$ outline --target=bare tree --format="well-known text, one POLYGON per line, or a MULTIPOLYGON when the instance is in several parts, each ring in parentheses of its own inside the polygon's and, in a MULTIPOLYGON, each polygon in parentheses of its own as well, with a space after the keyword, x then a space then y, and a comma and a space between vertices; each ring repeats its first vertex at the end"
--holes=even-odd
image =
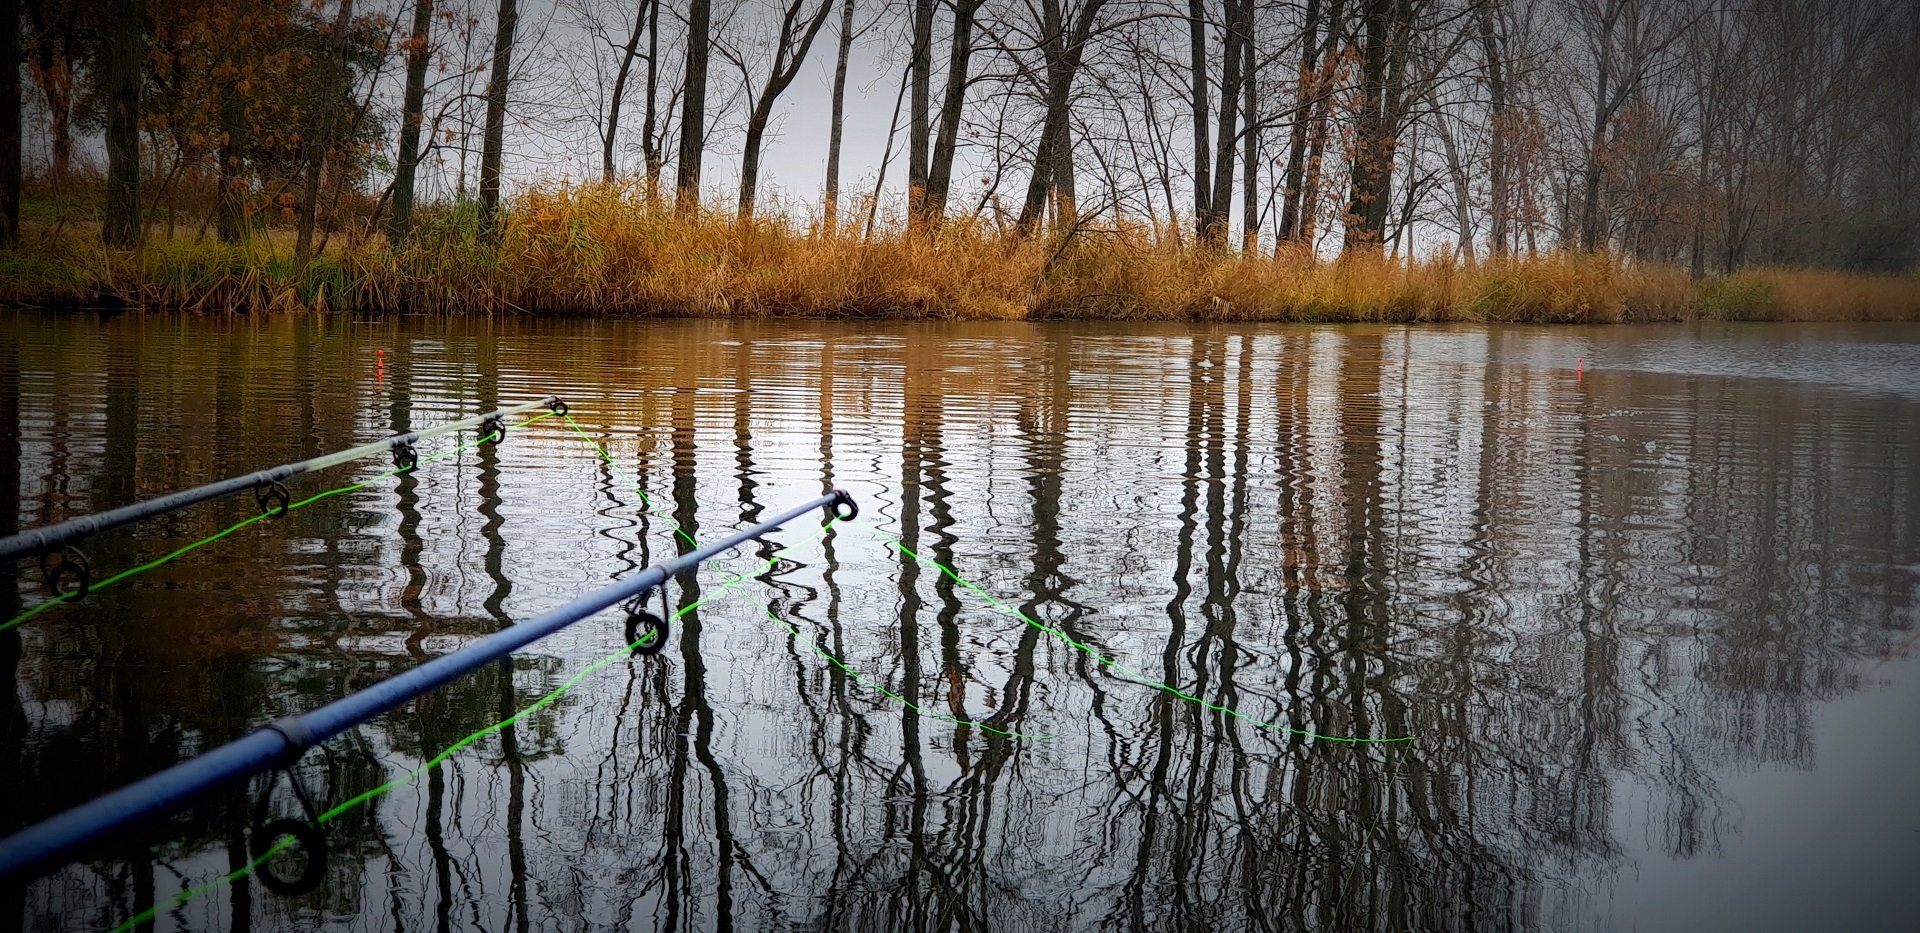
POLYGON ((109 5, 106 45, 100 58, 104 64, 102 80, 107 100, 106 148, 108 163, 102 238, 108 246, 131 248, 138 245, 142 228, 140 221, 140 130, 142 81, 147 39, 145 3, 140 0, 113 0, 109 5))
POLYGON ((821 0, 812 14, 806 15, 807 0, 789 0, 785 4, 775 43, 775 55, 767 78, 756 96, 747 127, 739 193, 739 215, 742 220, 752 218, 756 196, 759 166, 764 134, 777 100, 797 75, 833 7, 831 0, 821 0))
POLYGON ((1242 203, 1243 213, 1242 252, 1250 256, 1258 251, 1261 210, 1259 202, 1259 171, 1261 128, 1258 91, 1260 74, 1254 0, 1243 0, 1241 19, 1244 34, 1240 49, 1243 58, 1242 95, 1241 102, 1244 124, 1242 132, 1242 203))
POLYGON ((664 139, 657 133, 658 113, 657 109, 660 66, 659 40, 660 36, 660 0, 643 0, 649 7, 652 27, 649 31, 645 93, 646 104, 642 129, 642 144, 646 173, 646 195, 649 199, 658 198, 660 176, 664 162, 664 139))
POLYGON ((388 227, 389 242, 395 246, 405 243, 410 231, 417 170, 421 158, 420 139, 424 115, 425 79, 431 53, 430 32, 434 9, 434 0, 415 0, 411 33, 406 43, 407 67, 393 189, 393 206, 388 227))
POLYGON ((1509 185, 1512 138, 1515 132, 1516 116, 1510 102, 1511 73, 1514 66, 1510 38, 1513 28, 1511 5, 1507 0, 1483 0, 1476 6, 1479 46, 1482 54, 1481 68, 1489 99, 1489 150, 1487 162, 1489 215, 1489 249, 1495 257, 1509 252, 1509 222, 1511 215, 1511 193, 1509 185))
POLYGON ((931 153, 921 217, 936 223, 944 214, 949 196, 963 107, 968 86, 968 70, 973 51, 972 35, 975 18, 984 0, 953 0, 954 18, 947 71, 947 80, 942 99, 937 134, 931 153))
POLYGON ((1411 49, 1416 0, 1368 0, 1361 12, 1361 82, 1354 114, 1351 178, 1343 252, 1379 252, 1383 246, 1385 225, 1391 201, 1396 149, 1405 112, 1405 78, 1411 49))
POLYGON ((910 219, 923 215, 922 204, 929 174, 929 122, 932 32, 934 0, 914 0, 909 67, 909 131, 908 202, 910 219))
MULTIPOLYGON (((639 54, 639 43, 649 24, 649 11, 657 5, 657 0, 636 0, 635 22, 627 41, 622 48, 619 63, 609 99, 607 117, 603 132, 602 171, 603 182, 611 184, 616 178, 615 158, 618 124, 626 87, 634 63, 639 54)), ((653 26, 657 33, 657 20, 653 26)))
POLYGON ((849 56, 854 36, 853 25, 856 0, 843 0, 839 30, 836 63, 831 95, 831 109, 828 153, 823 197, 825 227, 830 234, 837 226, 839 203, 839 181, 844 119, 845 90, 849 56))
POLYGON ((21 122, 22 117, 21 70, 21 12, 19 0, 0 0, 0 247, 13 246, 19 239, 20 207, 22 172, 21 122))
POLYGON ((1207 38, 1208 17, 1204 0, 1189 0, 1188 10, 1190 98, 1191 109, 1193 201, 1196 242, 1206 242, 1213 214, 1211 169, 1212 157, 1208 131, 1212 121, 1211 110, 1208 103, 1210 83, 1207 38))
MULTIPOLYGON (((336 143, 338 115, 329 99, 311 137, 305 141, 304 174, 300 204, 294 262, 296 268, 304 268, 312 256, 312 248, 320 191, 321 175, 330 150, 336 143)), ((353 0, 339 0, 330 38, 332 45, 330 84, 338 82, 344 86, 348 69, 346 59, 348 32, 352 22, 353 0)))
POLYGON ((1087 43, 1094 33, 1106 0, 1082 0, 1075 15, 1061 6, 1061 0, 1042 0, 1042 50, 1045 63, 1043 94, 1044 117, 1025 199, 1017 223, 1022 231, 1037 229, 1050 194, 1064 191, 1063 213, 1072 214, 1072 186, 1070 105, 1087 43))
POLYGON ((505 125, 512 56, 518 20, 517 0, 500 0, 497 11, 495 39, 490 78, 486 90, 486 119, 482 147, 479 187, 483 226, 490 231, 495 229, 498 217, 505 125))
POLYGON ((691 0, 687 26, 685 80, 676 181, 676 211, 689 212, 698 208, 702 164, 705 142, 705 124, 708 74, 711 50, 711 0, 691 0))
POLYGON ((1284 177, 1281 209, 1277 238, 1282 243, 1296 242, 1304 237, 1305 187, 1310 137, 1308 128, 1322 116, 1332 84, 1333 54, 1339 39, 1344 0, 1307 0, 1304 22, 1299 41, 1299 59, 1294 110, 1289 131, 1288 154, 1284 177))
POLYGON ((1609 138, 1621 109, 1644 84, 1668 64, 1667 51, 1686 33, 1672 9, 1643 0, 1570 0, 1569 20, 1585 44, 1591 67, 1588 134, 1581 172, 1578 230, 1580 248, 1587 250, 1599 249, 1606 233, 1606 216, 1602 206, 1601 182, 1607 163, 1609 138))
POLYGON ((140 238, 139 216, 172 218, 195 172, 217 166, 220 198, 201 215, 229 242, 243 239, 257 197, 297 207, 300 259, 326 250, 324 235, 368 178, 362 127, 391 95, 399 121, 385 233, 403 243, 439 171, 460 198, 472 193, 467 160, 474 155, 488 222, 498 213, 510 83, 519 145, 617 181, 623 152, 642 154, 649 198, 661 195, 669 161, 681 210, 696 208, 710 141, 742 137, 738 212, 753 217, 780 108, 830 19, 838 18, 822 229, 842 227, 848 82, 868 81, 853 45, 865 29, 884 28, 900 40, 897 120, 906 166, 882 166, 880 188, 906 174, 908 230, 919 232, 965 210, 1028 234, 1051 222, 1076 232, 1145 219, 1157 235, 1255 254, 1272 235, 1276 253, 1339 238, 1345 251, 1398 256, 1446 240, 1467 263, 1524 249, 1582 248, 1689 266, 1701 276, 1760 262, 1815 262, 1899 271, 1920 262, 1920 209, 1912 208, 1920 145, 1920 25, 1909 0, 1768 0, 1732 5, 1686 0, 1046 0, 1010 5, 974 0, 686 0, 566 0, 589 25, 579 40, 518 22, 518 0, 391 0, 400 22, 352 0, 294 7, 300 66, 262 66, 275 52, 230 24, 235 41, 190 61, 230 77, 187 80, 172 52, 183 12, 152 20, 145 0, 6 0, 22 10, 24 75, 46 100, 47 141, 55 177, 74 151, 62 123, 77 99, 106 117, 111 208, 102 234, 123 244, 140 238), (551 41, 593 43, 590 80, 563 56, 531 55, 551 41), (244 74, 300 74, 298 107, 244 74), (116 36, 140 45, 150 33, 156 47, 115 68, 116 36), (466 15, 469 6, 499 7, 489 60, 486 14, 466 15), (207 104, 183 109, 177 88, 192 88, 207 104), (390 61, 405 78, 388 81, 376 61, 390 61), (740 67, 711 76, 714 54, 740 67))
POLYGON ((1249 80, 1245 67, 1250 58, 1252 0, 1224 0, 1223 36, 1221 56, 1221 101, 1217 123, 1217 140, 1214 149, 1215 162, 1210 174, 1212 190, 1207 199, 1205 212, 1197 219, 1197 233, 1201 241, 1214 248, 1225 247, 1230 219, 1230 210, 1233 193, 1235 146, 1240 134, 1239 121, 1245 82, 1249 80))

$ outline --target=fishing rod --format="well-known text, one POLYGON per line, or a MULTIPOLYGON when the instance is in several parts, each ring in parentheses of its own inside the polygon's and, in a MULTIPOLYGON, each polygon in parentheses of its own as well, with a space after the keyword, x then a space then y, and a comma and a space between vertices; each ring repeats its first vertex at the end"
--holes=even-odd
POLYGON ((74 808, 0 840, 0 882, 16 881, 128 825, 177 810, 194 797, 275 769, 285 770, 305 811, 306 821, 278 819, 256 828, 253 845, 263 850, 284 835, 292 835, 308 852, 307 870, 297 882, 262 874, 262 880, 275 890, 298 891, 324 871, 324 838, 311 801, 290 768, 307 749, 625 600, 630 645, 638 622, 648 624, 654 646, 665 640, 665 622, 642 610, 645 595, 675 575, 739 545, 759 539, 816 510, 825 510, 833 520, 850 520, 859 513, 853 496, 838 489, 672 560, 645 568, 639 574, 498 632, 310 712, 278 720, 225 745, 74 808))
POLYGON ((381 453, 391 454, 396 471, 408 471, 420 462, 414 445, 426 438, 475 426, 495 436, 496 441, 504 438, 507 417, 543 407, 558 415, 568 412, 567 404, 554 395, 305 460, 282 465, 180 491, 103 512, 83 516, 0 539, 0 561, 39 554, 41 573, 54 594, 82 598, 91 584, 91 564, 72 544, 83 538, 250 489, 263 514, 278 518, 287 514, 292 499, 283 482, 287 479, 381 453), (69 591, 64 581, 69 576, 74 577, 74 587, 69 591))

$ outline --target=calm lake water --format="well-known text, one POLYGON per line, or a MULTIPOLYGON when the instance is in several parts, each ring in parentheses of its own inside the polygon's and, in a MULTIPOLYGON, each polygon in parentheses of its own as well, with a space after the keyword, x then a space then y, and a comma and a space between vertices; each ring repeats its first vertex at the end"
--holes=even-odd
MULTIPOLYGON (((613 656, 552 700, 329 824, 329 866, 317 893, 286 898, 245 880, 174 900, 244 864, 244 830, 263 785, 224 794, 6 896, 0 928, 101 930, 157 905, 156 929, 498 930, 1915 930, 1920 920, 1920 327, 1431 328, 283 319, 260 321, 0 315, 0 534, 556 393, 614 464, 557 417, 512 430, 503 444, 454 450, 471 432, 422 444, 434 461, 399 479, 373 459, 297 480, 295 499, 358 481, 366 485, 240 532, 0 634, 0 829, 16 829, 285 715, 310 709, 676 553, 675 527, 703 541, 837 486, 858 496, 863 516, 822 536, 807 522, 679 580, 669 598, 688 612, 656 658, 613 656), (1000 608, 1015 609, 1203 705, 1143 683, 1000 608), (1350 745, 1256 723, 1329 734, 1411 741, 1350 745), (900 553, 886 534, 965 581, 900 553)), ((392 780, 570 682, 624 643, 610 612, 309 753, 297 772, 323 809, 392 780)), ((214 533, 257 510, 245 495, 85 542, 98 579, 214 533)), ((24 560, 0 600, 6 619, 46 598, 24 560)), ((297 809, 282 781, 269 811, 297 809)))

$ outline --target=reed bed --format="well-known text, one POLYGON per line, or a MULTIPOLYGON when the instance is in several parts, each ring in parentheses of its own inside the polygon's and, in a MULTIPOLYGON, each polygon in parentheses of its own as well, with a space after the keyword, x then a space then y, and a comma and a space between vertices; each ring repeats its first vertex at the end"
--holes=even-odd
POLYGON ((140 306, 214 313, 300 311, 878 318, 1591 323, 1706 320, 1920 320, 1920 279, 1806 269, 1756 268, 1727 277, 1692 278, 1683 268, 1564 253, 1466 263, 1446 254, 1416 260, 1318 259, 1302 251, 1242 256, 1197 249, 1170 230, 1112 223, 1030 237, 970 220, 951 221, 936 231, 909 234, 896 217, 863 234, 857 219, 836 229, 794 220, 784 210, 747 222, 713 211, 674 212, 629 185, 552 186, 531 189, 510 203, 494 233, 484 236, 472 205, 428 210, 411 240, 398 250, 378 241, 332 251, 297 269, 282 236, 231 246, 205 240, 161 240, 133 253, 109 252, 84 232, 34 233, 17 249, 0 253, 0 303, 13 305, 140 306))

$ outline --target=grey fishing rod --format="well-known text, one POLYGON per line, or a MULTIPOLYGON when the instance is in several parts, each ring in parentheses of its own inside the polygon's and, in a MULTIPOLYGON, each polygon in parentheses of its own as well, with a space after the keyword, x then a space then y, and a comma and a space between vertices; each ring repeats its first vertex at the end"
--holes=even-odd
MULTIPOLYGON (((618 603, 640 597, 674 576, 732 548, 763 537, 816 510, 825 510, 838 521, 856 517, 858 506, 847 492, 836 490, 675 559, 647 567, 634 576, 491 635, 307 713, 281 719, 243 737, 67 811, 0 840, 0 882, 15 881, 53 865, 63 857, 134 824, 175 811, 194 798, 270 770, 287 767, 307 749, 618 603)), ((309 873, 324 851, 324 838, 304 789, 295 788, 308 812, 306 821, 275 820, 255 837, 291 834, 309 850, 309 873)), ((664 622, 654 617, 653 643, 664 640, 664 622)), ((295 884, 263 875, 263 881, 297 889, 295 884)), ((629 634, 635 609, 629 609, 629 634)))
POLYGON ((0 540, 0 561, 38 554, 43 575, 57 594, 65 592, 61 581, 67 576, 74 576, 78 585, 71 591, 76 597, 86 594, 91 568, 70 545, 86 537, 170 513, 204 502, 251 489, 264 514, 285 515, 291 500, 283 482, 287 479, 382 453, 391 454, 396 470, 411 470, 419 461, 414 445, 424 439, 472 427, 503 437, 508 417, 543 407, 564 416, 568 406, 556 396, 550 396, 297 462, 290 463, 167 494, 160 497, 34 529, 0 540), (55 554, 63 555, 57 564, 48 565, 55 554))

